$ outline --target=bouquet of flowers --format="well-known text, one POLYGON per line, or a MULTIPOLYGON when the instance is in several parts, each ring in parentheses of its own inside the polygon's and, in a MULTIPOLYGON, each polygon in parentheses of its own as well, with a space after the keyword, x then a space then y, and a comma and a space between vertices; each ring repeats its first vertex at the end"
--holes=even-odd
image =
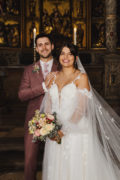
POLYGON ((41 113, 39 112, 41 111, 37 110, 36 109, 34 117, 29 121, 28 125, 29 129, 29 133, 32 134, 33 134, 33 142, 40 141, 45 141, 47 137, 52 138, 50 139, 55 138, 58 144, 61 144, 61 139, 58 132, 61 129, 62 125, 57 121, 56 114, 56 113, 51 114, 47 113, 41 113))

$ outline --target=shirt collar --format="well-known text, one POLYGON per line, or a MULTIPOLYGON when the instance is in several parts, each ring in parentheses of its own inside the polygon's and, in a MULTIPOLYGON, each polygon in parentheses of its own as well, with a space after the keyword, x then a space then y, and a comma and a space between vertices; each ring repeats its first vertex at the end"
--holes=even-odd
POLYGON ((40 60, 40 64, 44 64, 45 63, 49 64, 53 62, 53 58, 47 62, 42 62, 44 61, 40 60))

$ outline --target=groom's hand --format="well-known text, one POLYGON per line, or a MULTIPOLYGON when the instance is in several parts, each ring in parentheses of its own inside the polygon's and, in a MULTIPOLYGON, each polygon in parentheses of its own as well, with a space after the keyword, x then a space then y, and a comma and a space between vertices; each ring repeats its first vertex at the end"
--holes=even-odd
POLYGON ((50 88, 49 87, 51 83, 51 80, 52 82, 54 77, 55 79, 55 75, 58 73, 56 72, 52 72, 50 73, 46 76, 45 83, 46 88, 50 88))

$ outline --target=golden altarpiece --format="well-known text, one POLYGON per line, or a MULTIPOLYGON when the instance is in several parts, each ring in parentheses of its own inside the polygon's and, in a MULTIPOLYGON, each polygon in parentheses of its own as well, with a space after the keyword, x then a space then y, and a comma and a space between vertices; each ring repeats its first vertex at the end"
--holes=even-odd
MULTIPOLYGON (((36 34, 42 32, 51 33, 57 48, 61 43, 62 41, 71 39, 74 43, 74 28, 76 28, 77 45, 79 48, 79 53, 82 63, 84 64, 93 86, 104 96, 105 95, 109 98, 110 96, 114 97, 113 94, 116 94, 119 83, 118 75, 116 75, 116 67, 112 72, 112 77, 111 72, 105 71, 106 64, 104 64, 104 57, 107 51, 106 44, 106 14, 107 0, 0 0, 0 80, 1 100, 5 102, 4 98, 10 100, 17 99, 17 93, 20 81, 24 66, 33 63, 33 31, 36 27, 36 34), (109 85, 112 89, 110 90, 109 85)), ((119 54, 120 42, 119 28, 120 26, 120 4, 119 0, 116 0, 117 8, 116 7, 117 19, 117 31, 118 29, 116 48, 119 54)), ((110 37, 114 39, 114 33, 112 30, 110 33, 110 37)), ((117 72, 120 70, 118 68, 117 72)))
MULTIPOLYGON (((37 34, 43 31, 47 33, 51 33, 62 37, 63 36, 73 39, 73 35, 74 27, 77 26, 77 44, 81 50, 90 50, 91 48, 100 49, 105 48, 105 0, 100 1, 90 0, 24 0, 4 0, 6 1, 1 0, 0 3, 0 47, 6 49, 10 49, 14 48, 14 50, 20 49, 31 48, 33 47, 33 29, 36 28, 37 34)), ((58 41, 61 39, 57 39, 58 41)))

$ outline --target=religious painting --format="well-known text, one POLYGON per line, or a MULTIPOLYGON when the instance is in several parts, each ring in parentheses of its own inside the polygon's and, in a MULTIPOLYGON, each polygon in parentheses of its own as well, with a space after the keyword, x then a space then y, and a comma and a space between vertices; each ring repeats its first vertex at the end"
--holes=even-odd
POLYGON ((105 0, 92 0, 92 6, 91 11, 92 9, 91 16, 92 16, 91 19, 91 47, 94 48, 105 48, 106 43, 105 28, 105 0))
POLYGON ((33 22, 29 21, 26 23, 26 46, 29 47, 33 47, 33 29, 36 28, 36 34, 39 34, 39 22, 37 21, 31 21, 33 22))
POLYGON ((92 17, 104 17, 105 15, 105 0, 92 0, 92 17))
POLYGON ((1 20, 0 25, 0 46, 2 47, 6 46, 4 47, 11 47, 13 48, 20 47, 20 26, 18 22, 14 21, 10 21, 2 22, 1 20))
POLYGON ((20 21, 19 15, 21 15, 21 1, 19 0, 0 0, 0 47, 4 47, 17 48, 21 46, 20 31, 21 24, 20 21))
POLYGON ((40 17, 39 4, 39 0, 27 0, 26 3, 26 13, 27 17, 34 17, 32 18, 36 17, 40 17))
POLYGON ((96 22, 98 23, 92 23, 91 32, 91 44, 92 48, 105 48, 106 41, 105 30, 105 23, 101 22, 101 23, 96 22))
MULTIPOLYGON (((77 27, 76 35, 77 33, 76 38, 76 43, 79 48, 85 48, 86 46, 86 24, 80 21, 76 21, 76 29, 77 27)), ((74 36, 74 32, 73 35, 74 36)), ((72 38, 74 39, 74 37, 72 38)))
POLYGON ((8 46, 7 45, 7 40, 6 27, 4 22, 2 21, 0 21, 0 47, 8 46))
POLYGON ((41 1, 39 0, 26 0, 26 17, 25 19, 26 29, 25 33, 26 39, 25 41, 26 47, 31 47, 32 49, 33 45, 33 30, 36 29, 36 34, 38 34, 40 30, 41 23, 40 19, 41 13, 40 5, 41 1))
POLYGON ((9 47, 14 47, 12 48, 19 47, 20 47, 20 26, 17 22, 16 24, 10 24, 6 25, 7 37, 8 48, 9 47))
POLYGON ((4 16, 5 15, 9 15, 16 16, 20 15, 20 0, 0 0, 0 15, 4 16))
POLYGON ((73 3, 73 8, 72 17, 75 18, 85 18, 86 16, 86 0, 75 0, 71 3, 73 3))
POLYGON ((58 35, 58 37, 61 36, 59 37, 63 36, 71 38, 72 36, 72 32, 71 34, 72 28, 72 23, 70 17, 70 1, 68 0, 63 1, 58 0, 54 1, 49 0, 45 0, 44 2, 43 0, 43 12, 42 21, 43 29, 45 33, 50 33, 54 35, 58 35))
MULTIPOLYGON (((77 46, 80 48, 85 48, 86 46, 86 27, 87 23, 86 21, 86 17, 87 13, 86 15, 87 9, 86 11, 87 7, 86 9, 87 5, 87 1, 86 0, 82 1, 84 0, 76 0, 72 1, 73 6, 72 7, 72 23, 73 27, 74 27, 78 28, 76 29, 77 33, 77 37, 76 42, 77 40, 77 46)), ((73 33, 73 40, 74 38, 74 31, 73 33)))

